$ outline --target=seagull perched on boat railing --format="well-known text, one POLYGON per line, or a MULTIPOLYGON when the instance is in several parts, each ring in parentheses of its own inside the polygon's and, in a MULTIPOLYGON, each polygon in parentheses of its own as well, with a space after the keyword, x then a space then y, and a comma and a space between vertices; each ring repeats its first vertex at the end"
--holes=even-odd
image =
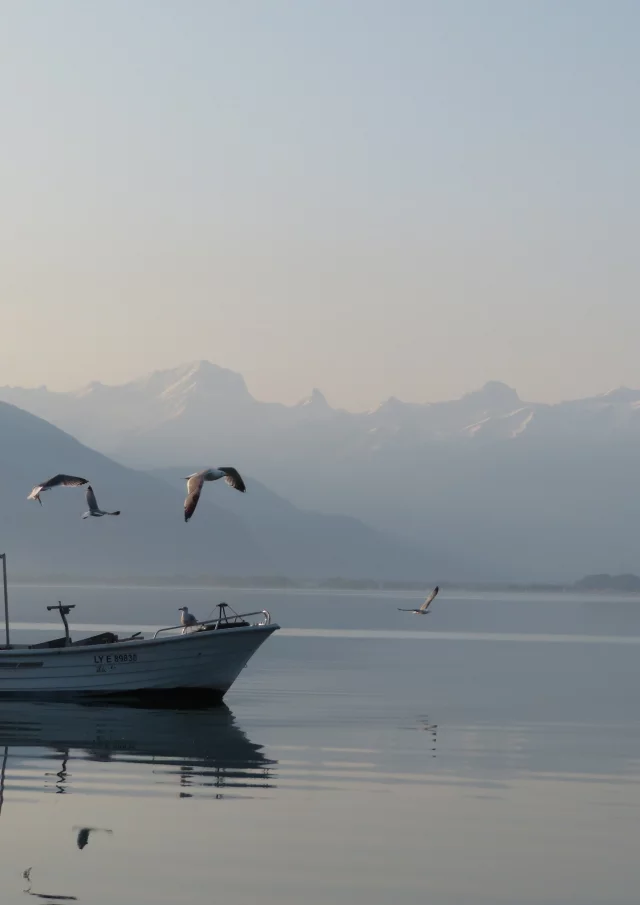
POLYGON ((99 508, 94 492, 90 484, 86 491, 87 504, 89 508, 82 516, 83 520, 89 517, 101 517, 107 515, 116 516, 120 515, 120 510, 114 511, 104 511, 99 508))
POLYGON ((226 483, 241 492, 246 492, 246 486, 238 471, 232 467, 219 467, 202 470, 187 477, 187 495, 184 505, 184 514, 185 522, 189 521, 195 510, 205 481, 214 481, 224 478, 226 483))
POLYGON ((72 487, 82 486, 87 483, 87 479, 75 476, 64 474, 58 474, 33 488, 27 499, 37 500, 42 505, 40 494, 45 491, 59 486, 72 487))
POLYGON ((198 625, 198 621, 194 614, 190 613, 187 606, 179 607, 181 614, 180 623, 183 627, 182 634, 187 634, 187 629, 198 625))
POLYGON ((424 615, 428 614, 428 609, 430 605, 439 592, 439 588, 437 585, 429 595, 424 602, 419 608, 408 609, 404 608, 398 608, 399 611, 408 612, 420 615, 424 615))

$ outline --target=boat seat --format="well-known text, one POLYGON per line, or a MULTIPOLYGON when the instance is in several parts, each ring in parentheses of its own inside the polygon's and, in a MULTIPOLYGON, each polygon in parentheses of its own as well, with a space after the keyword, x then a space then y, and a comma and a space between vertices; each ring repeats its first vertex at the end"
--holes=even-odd
POLYGON ((63 635, 63 637, 42 642, 30 645, 29 646, 30 649, 58 648, 67 646, 66 643, 66 639, 63 635))
POLYGON ((103 633, 79 640, 72 643, 72 646, 80 646, 117 643, 118 639, 118 636, 111 632, 103 632, 103 633))

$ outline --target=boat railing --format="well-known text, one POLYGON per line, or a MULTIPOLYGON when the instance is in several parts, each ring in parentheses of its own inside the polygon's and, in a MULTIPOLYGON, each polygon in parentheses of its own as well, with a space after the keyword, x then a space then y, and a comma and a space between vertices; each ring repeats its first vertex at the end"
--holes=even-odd
MULTIPOLYGON (((202 621, 195 624, 191 628, 196 632, 202 628, 211 627, 209 630, 216 630, 222 627, 241 627, 246 624, 246 618, 254 616, 263 616, 261 620, 251 625, 254 626, 266 626, 271 624, 271 615, 267 609, 245 613, 236 613, 202 621)), ((164 627, 157 630, 153 637, 156 638, 162 633, 178 630, 184 627, 179 624, 174 626, 164 627)))

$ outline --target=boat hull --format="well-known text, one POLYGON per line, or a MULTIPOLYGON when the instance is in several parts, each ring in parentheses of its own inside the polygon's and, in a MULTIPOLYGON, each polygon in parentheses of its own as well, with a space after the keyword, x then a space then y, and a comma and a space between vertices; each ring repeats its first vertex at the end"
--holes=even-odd
POLYGON ((221 699, 256 651, 279 626, 270 624, 166 636, 154 639, 52 649, 15 649, 0 651, 0 696, 56 697, 132 695, 148 696, 171 694, 186 688, 198 696, 221 699))

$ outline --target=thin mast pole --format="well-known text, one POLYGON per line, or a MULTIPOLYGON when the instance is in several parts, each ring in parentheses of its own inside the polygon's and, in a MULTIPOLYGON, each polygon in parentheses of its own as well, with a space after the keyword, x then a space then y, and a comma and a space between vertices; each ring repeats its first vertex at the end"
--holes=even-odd
POLYGON ((4 599, 5 621, 6 643, 6 647, 10 648, 9 611, 7 577, 7 573, 6 552, 0 555, 3 562, 3 581, 4 599))

